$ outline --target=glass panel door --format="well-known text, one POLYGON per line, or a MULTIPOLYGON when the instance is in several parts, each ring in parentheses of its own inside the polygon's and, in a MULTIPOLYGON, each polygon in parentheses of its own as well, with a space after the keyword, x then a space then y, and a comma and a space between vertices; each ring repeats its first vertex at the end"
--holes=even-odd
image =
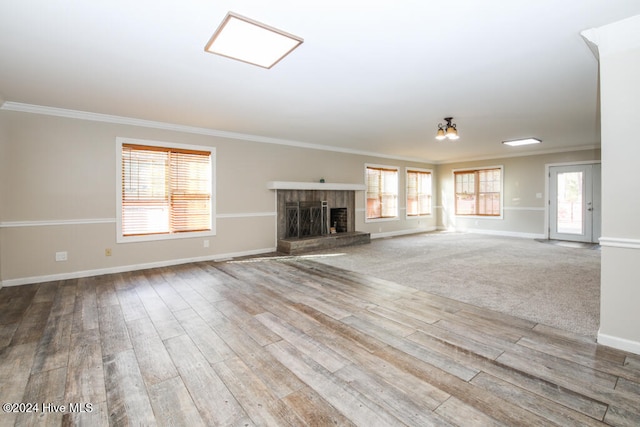
POLYGON ((556 202, 556 227, 558 233, 576 234, 580 235, 584 234, 584 220, 583 216, 584 190, 584 172, 580 171, 574 172, 558 172, 556 182, 557 189, 556 202))
MULTIPOLYGON (((594 214, 594 199, 600 200, 598 197, 594 198, 593 190, 600 187, 593 184, 594 176, 593 167, 598 165, 585 164, 578 165, 550 167, 550 227, 549 232, 551 239, 585 242, 592 242, 594 238, 593 226, 594 214)), ((599 231, 595 237, 596 241, 599 236, 599 231)))

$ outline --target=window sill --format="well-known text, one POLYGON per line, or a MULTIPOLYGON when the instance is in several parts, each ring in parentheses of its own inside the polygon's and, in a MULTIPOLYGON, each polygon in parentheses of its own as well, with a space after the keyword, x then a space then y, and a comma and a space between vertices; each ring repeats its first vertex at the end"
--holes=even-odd
POLYGON ((492 216, 472 215, 455 215, 455 218, 460 219, 475 219, 475 220, 479 219, 498 220, 502 220, 503 218, 503 214, 498 215, 500 216, 492 216))
POLYGON ((398 221, 400 218, 396 216, 397 217, 379 218, 367 218, 365 219, 365 223, 387 222, 390 221, 398 221))
POLYGON ((217 235, 213 229, 212 231, 191 232, 168 234, 152 234, 148 235, 126 236, 118 235, 116 241, 118 243, 130 243, 141 242, 156 241, 173 240, 189 238, 210 237, 217 235))

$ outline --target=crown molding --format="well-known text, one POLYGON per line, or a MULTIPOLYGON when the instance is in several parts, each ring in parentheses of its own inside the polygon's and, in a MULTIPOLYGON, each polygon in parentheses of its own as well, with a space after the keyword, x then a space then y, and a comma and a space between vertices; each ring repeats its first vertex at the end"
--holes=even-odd
POLYGON ((298 141, 248 134, 225 131, 209 128, 198 127, 119 116, 75 110, 6 101, 0 106, 0 110, 37 114, 83 120, 150 128, 231 139, 241 140, 261 143, 291 146, 310 149, 343 153, 404 161, 433 164, 436 163, 427 159, 387 155, 382 153, 309 143, 298 141))
POLYGON ((433 163, 439 165, 458 163, 506 158, 527 157, 541 155, 564 153, 578 151, 592 150, 601 148, 600 144, 594 144, 590 145, 587 145, 568 147, 536 151, 531 151, 498 155, 491 155, 468 158, 454 159, 438 161, 433 163))
POLYGON ((598 60, 604 55, 615 54, 639 48, 640 46, 640 14, 596 28, 593 28, 582 31, 580 34, 598 60))
POLYGON ((309 143, 250 134, 239 133, 208 128, 189 126, 172 123, 133 118, 121 116, 44 106, 8 101, 3 102, 0 97, 0 110, 38 114, 67 118, 149 128, 216 137, 287 146, 365 156, 434 165, 438 165, 514 157, 521 157, 577 151, 600 149, 600 145, 596 144, 538 151, 532 151, 498 155, 490 155, 468 158, 441 160, 433 160, 422 158, 389 155, 381 153, 362 150, 357 150, 340 147, 309 143))

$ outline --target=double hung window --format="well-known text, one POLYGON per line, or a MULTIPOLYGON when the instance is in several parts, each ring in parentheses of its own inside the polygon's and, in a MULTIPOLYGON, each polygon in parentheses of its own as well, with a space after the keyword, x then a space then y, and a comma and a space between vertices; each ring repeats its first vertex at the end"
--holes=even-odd
POLYGON ((391 167, 382 167, 366 166, 366 219, 377 219, 398 218, 398 169, 391 167))
POLYGON ((406 183, 407 209, 406 213, 408 217, 428 215, 431 214, 432 194, 432 175, 430 171, 424 170, 414 170, 408 169, 406 175, 406 183))
POLYGON ((139 144, 146 141, 118 141, 120 167, 118 233, 119 238, 152 236, 161 237, 192 237, 194 233, 202 233, 213 234, 213 164, 214 149, 205 147, 171 146, 163 146, 139 144))
POLYGON ((455 214, 461 216, 482 216, 497 217, 501 216, 502 184, 502 167, 493 168, 469 170, 462 170, 454 171, 455 183, 455 214))

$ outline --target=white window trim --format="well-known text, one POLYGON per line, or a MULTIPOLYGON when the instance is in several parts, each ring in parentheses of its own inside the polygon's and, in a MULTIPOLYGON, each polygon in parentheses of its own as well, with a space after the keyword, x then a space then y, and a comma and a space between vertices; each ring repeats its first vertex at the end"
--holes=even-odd
POLYGON ((434 204, 435 186, 435 178, 434 173, 432 169, 419 168, 413 167, 405 167, 405 210, 405 219, 408 220, 426 218, 433 217, 433 211, 435 208, 434 204), (408 190, 407 192, 408 181, 407 176, 409 171, 423 172, 427 172, 431 174, 431 210, 428 214, 412 215, 407 215, 408 205, 408 190))
POLYGON ((116 140, 116 243, 123 243, 168 240, 203 237, 216 235, 216 183, 215 179, 216 161, 216 151, 215 147, 193 145, 156 141, 117 137, 116 140), (206 151, 211 152, 211 230, 207 231, 190 232, 170 234, 158 234, 134 236, 123 236, 122 231, 122 148, 123 144, 131 144, 170 148, 201 151, 206 151))
POLYGON ((389 218, 367 218, 367 191, 365 187, 364 193, 364 215, 365 223, 387 222, 392 221, 400 221, 400 216, 399 212, 401 208, 400 205, 401 196, 399 192, 401 183, 400 176, 400 167, 396 166, 366 163, 364 169, 364 182, 366 187, 367 183, 367 168, 379 168, 393 170, 397 171, 398 177, 398 181, 397 196, 398 200, 395 217, 389 218))
POLYGON ((466 218, 471 219, 496 220, 504 220, 504 194, 505 190, 504 183, 504 165, 495 165, 493 166, 483 166, 454 169, 451 171, 453 182, 453 205, 454 217, 462 219, 466 218), (501 191, 500 192, 500 212, 499 216, 470 215, 457 215, 455 212, 455 196, 456 192, 455 181, 455 173, 469 171, 485 170, 488 169, 500 169, 501 173, 500 178, 501 191))

